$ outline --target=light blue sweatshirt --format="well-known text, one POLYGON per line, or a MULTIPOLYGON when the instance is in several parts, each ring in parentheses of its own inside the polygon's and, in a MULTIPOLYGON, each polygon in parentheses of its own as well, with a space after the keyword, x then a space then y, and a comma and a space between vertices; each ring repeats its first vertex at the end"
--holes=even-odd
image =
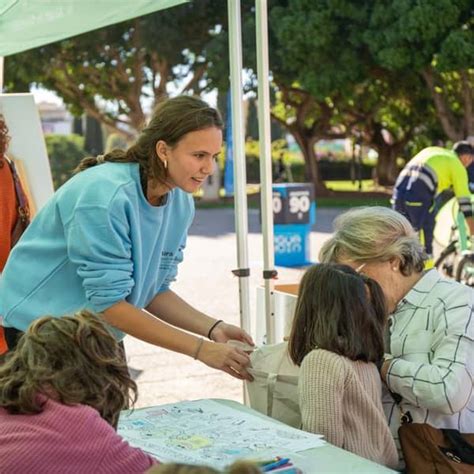
MULTIPOLYGON (((99 312, 123 300, 141 308, 146 307, 156 295, 167 290, 176 276, 178 263, 182 261, 187 232, 194 216, 194 206, 192 196, 178 189, 169 192, 166 204, 160 207, 152 206, 146 199, 141 188, 138 165, 130 163, 106 163, 88 169, 78 174, 61 187, 36 216, 10 255, 0 281, 0 316, 5 327, 13 327, 24 331, 32 321, 44 315, 61 316, 85 308, 99 312)), ((123 336, 117 331, 117 338, 123 336)))

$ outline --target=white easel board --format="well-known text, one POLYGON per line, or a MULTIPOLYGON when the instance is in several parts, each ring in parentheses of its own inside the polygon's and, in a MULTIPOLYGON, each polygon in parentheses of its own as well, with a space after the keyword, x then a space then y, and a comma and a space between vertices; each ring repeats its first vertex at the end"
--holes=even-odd
POLYGON ((19 165, 19 172, 25 182, 25 186, 32 200, 32 210, 38 211, 52 195, 54 191, 49 162, 39 114, 32 94, 26 93, 22 94, 0 94, 0 112, 4 115, 11 139, 7 151, 7 155, 15 160, 19 165))

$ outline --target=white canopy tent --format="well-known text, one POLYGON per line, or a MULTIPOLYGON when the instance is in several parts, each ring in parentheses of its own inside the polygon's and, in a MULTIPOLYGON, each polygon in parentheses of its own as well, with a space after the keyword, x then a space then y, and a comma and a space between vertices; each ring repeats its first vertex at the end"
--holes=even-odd
MULTIPOLYGON (((187 0, 96 0, 0 0, 0 92, 3 86, 3 57, 109 25, 186 2, 187 0)), ((229 32, 229 50, 230 58, 235 187, 235 221, 236 225, 238 269, 233 272, 239 277, 239 291, 241 324, 244 329, 250 330, 248 248, 247 239, 248 229, 242 91, 242 54, 240 0, 228 0, 229 32)), ((260 153, 262 227, 263 234, 266 328, 267 342, 274 342, 274 324, 271 293, 273 289, 272 279, 275 275, 273 251, 273 227, 271 173, 271 159, 268 66, 267 0, 256 0, 257 54, 259 85, 258 89, 260 153)))

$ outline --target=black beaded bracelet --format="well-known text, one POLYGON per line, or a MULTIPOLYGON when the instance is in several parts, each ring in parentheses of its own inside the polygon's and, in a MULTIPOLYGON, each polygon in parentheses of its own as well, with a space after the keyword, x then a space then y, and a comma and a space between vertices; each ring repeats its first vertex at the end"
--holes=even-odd
POLYGON ((207 338, 211 340, 211 336, 212 332, 218 324, 219 324, 224 321, 222 320, 217 320, 211 327, 208 332, 207 338))

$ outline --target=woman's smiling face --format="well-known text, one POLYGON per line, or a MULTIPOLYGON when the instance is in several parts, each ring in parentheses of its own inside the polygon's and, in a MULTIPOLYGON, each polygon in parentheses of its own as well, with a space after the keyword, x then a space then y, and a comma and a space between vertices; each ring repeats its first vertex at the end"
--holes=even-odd
POLYGON ((163 140, 156 143, 156 151, 159 159, 166 160, 167 166, 167 185, 171 188, 177 187, 188 193, 195 193, 203 183, 207 177, 213 174, 215 165, 215 160, 221 151, 222 143, 222 130, 216 127, 208 128, 188 133, 173 147, 168 146, 163 140))

